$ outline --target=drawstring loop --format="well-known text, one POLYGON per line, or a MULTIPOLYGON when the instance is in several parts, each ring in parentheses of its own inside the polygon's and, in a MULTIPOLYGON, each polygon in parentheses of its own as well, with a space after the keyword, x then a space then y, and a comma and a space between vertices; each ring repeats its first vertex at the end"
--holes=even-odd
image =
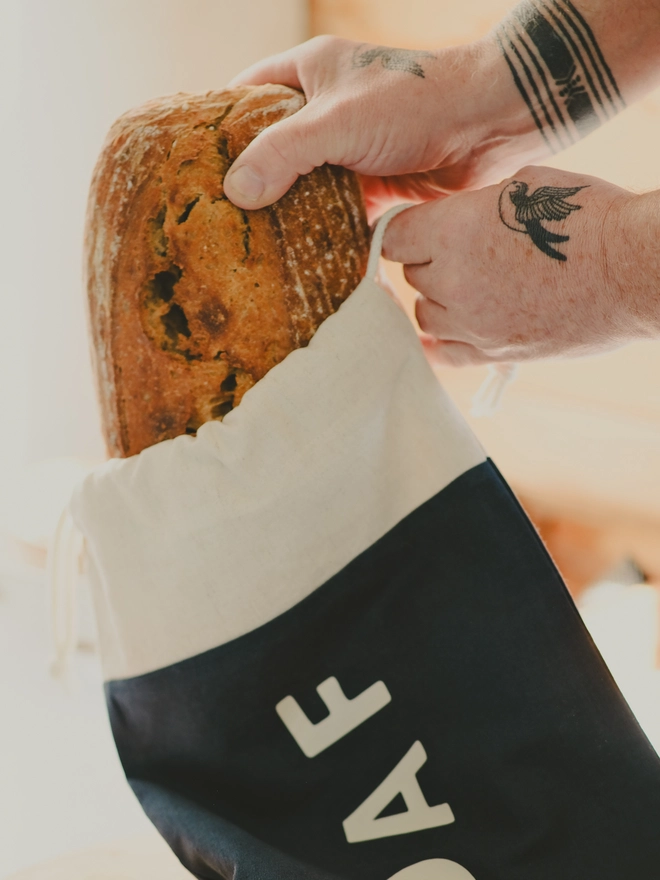
POLYGON ((488 375, 473 398, 470 413, 473 417, 489 417, 494 415, 500 408, 503 394, 506 388, 516 377, 519 365, 511 363, 495 363, 488 366, 488 375))
POLYGON ((396 206, 390 209, 381 216, 376 223, 373 233, 366 273, 365 277, 373 281, 376 279, 381 254, 384 235, 390 221, 398 214, 414 206, 411 202, 405 204, 396 206))
MULTIPOLYGON (((494 415, 500 409, 503 394, 507 386, 515 379, 518 369, 517 364, 505 363, 489 364, 489 374, 473 398, 471 410, 471 415, 477 417, 485 417, 494 415)), ((376 280, 384 235, 391 218, 413 206, 411 202, 391 208, 380 217, 375 226, 372 239, 366 275, 371 281, 376 280)))

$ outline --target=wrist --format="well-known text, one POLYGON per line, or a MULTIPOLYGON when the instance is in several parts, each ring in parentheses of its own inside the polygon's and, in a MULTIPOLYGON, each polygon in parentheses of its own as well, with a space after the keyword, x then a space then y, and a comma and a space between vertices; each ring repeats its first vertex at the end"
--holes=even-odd
POLYGON ((635 338, 660 339, 660 191, 638 195, 628 193, 614 203, 608 216, 605 230, 605 244, 611 243, 608 256, 608 273, 612 280, 615 293, 622 304, 629 323, 631 336, 635 338))
MULTIPOLYGON (((457 163, 463 171, 464 181, 459 188, 479 188, 499 181, 524 165, 538 163, 552 153, 537 127, 517 88, 495 34, 491 34, 479 41, 463 46, 442 50, 439 54, 461 87, 456 90, 452 110, 458 141, 456 148, 457 163)), ((447 67, 443 65, 443 77, 438 82, 439 88, 446 88, 447 67)), ((447 105, 447 95, 442 96, 442 104, 447 105)))

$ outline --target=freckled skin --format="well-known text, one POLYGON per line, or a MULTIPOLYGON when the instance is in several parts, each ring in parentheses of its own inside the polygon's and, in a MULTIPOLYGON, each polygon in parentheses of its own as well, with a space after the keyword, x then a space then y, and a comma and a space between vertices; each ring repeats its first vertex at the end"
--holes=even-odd
MULTIPOLYGON (((520 166, 541 161, 573 143, 660 83, 658 0, 590 0, 577 4, 562 0, 545 3, 524 1, 496 28, 476 43, 428 52, 413 52, 322 36, 255 64, 235 78, 234 84, 285 82, 304 91, 307 108, 255 139, 236 166, 251 168, 263 186, 248 198, 229 173, 225 192, 237 205, 259 207, 277 200, 298 176, 327 161, 359 172, 372 220, 392 204, 452 197, 418 209, 414 240, 402 241, 396 259, 409 265, 405 275, 425 294, 418 311, 423 325, 443 341, 427 347, 431 354, 460 363, 508 357, 527 358, 575 354, 618 345, 632 338, 660 336, 660 308, 656 282, 660 274, 660 192, 635 198, 607 184, 553 170, 521 177, 520 166), (513 230, 496 229, 501 180, 515 171, 521 205, 540 187, 577 188, 581 205, 563 220, 554 206, 545 214, 525 217, 513 230), (626 227, 610 221, 611 210, 626 221, 626 227), (475 195, 467 191, 496 184, 497 188, 475 195)), ((413 221, 404 214, 391 226, 391 235, 413 221)))
POLYGON ((514 176, 528 183, 530 192, 539 187, 584 187, 573 199, 579 200, 581 209, 552 224, 552 231, 566 240, 552 246, 563 249, 565 262, 552 257, 538 247, 524 231, 511 228, 501 221, 497 202, 511 181, 419 206, 394 217, 387 231, 384 251, 386 258, 404 262, 405 277, 420 293, 416 310, 420 328, 431 337, 425 344, 432 361, 459 364, 583 355, 617 346, 653 333, 637 306, 627 294, 628 273, 613 273, 612 266, 626 265, 621 258, 626 246, 619 233, 620 214, 636 196, 598 179, 540 167, 526 167, 514 176))

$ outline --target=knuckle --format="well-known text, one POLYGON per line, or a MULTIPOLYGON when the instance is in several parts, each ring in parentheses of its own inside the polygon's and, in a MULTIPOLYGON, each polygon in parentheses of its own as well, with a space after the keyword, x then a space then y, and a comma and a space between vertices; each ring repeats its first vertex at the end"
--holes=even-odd
POLYGON ((428 306, 428 302, 424 296, 420 295, 416 298, 415 307, 415 316, 420 329, 425 332, 431 333, 430 329, 431 325, 428 306))
POLYGON ((251 162, 257 165, 271 178, 292 173, 303 174, 310 172, 314 165, 304 161, 300 151, 300 139, 286 126, 279 124, 275 124, 263 132, 247 149, 254 150, 251 162))
POLYGON ((470 365, 474 362, 471 350, 465 345, 454 343, 448 343, 443 346, 443 353, 445 361, 450 365, 457 367, 470 365))
POLYGON ((286 161, 291 154, 295 152, 296 147, 303 136, 302 127, 300 123, 294 116, 273 125, 264 130, 260 136, 260 142, 265 145, 279 157, 286 161))
POLYGON ((340 38, 330 34, 322 34, 312 38, 303 44, 305 48, 314 53, 318 53, 333 52, 337 50, 342 42, 346 42, 340 38))
POLYGON ((431 336, 435 335, 430 331, 429 323, 423 313, 422 314, 418 308, 415 315, 417 323, 421 331, 431 336))
POLYGON ((396 262, 398 246, 397 236, 393 221, 391 221, 386 230, 384 235, 381 253, 386 260, 396 262))
POLYGON ((419 282, 419 273, 417 267, 408 263, 407 265, 404 265, 403 270, 404 277, 408 284, 417 290, 417 285, 419 282))
POLYGON ((282 161, 286 162, 289 144, 291 139, 287 135, 286 131, 280 126, 274 125, 265 130, 261 135, 259 139, 259 144, 261 149, 275 154, 276 157, 282 161))
POLYGON ((526 165, 521 168, 511 177, 506 180, 512 180, 519 176, 526 176, 535 175, 539 170, 539 166, 530 165, 526 165))

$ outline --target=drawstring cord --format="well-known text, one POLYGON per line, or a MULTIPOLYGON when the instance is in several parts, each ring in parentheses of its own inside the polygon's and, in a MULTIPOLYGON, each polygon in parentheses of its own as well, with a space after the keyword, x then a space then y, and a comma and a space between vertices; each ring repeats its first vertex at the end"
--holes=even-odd
MULTIPOLYGON (((489 374, 472 400, 471 415, 477 417, 492 416, 499 409, 504 391, 508 385, 516 376, 518 368, 516 364, 506 363, 489 364, 489 374)), ((393 207, 380 217, 375 226, 373 233, 366 275, 370 280, 376 280, 382 247, 383 238, 388 224, 393 217, 415 205, 409 203, 393 207)))
MULTIPOLYGON (((50 668, 53 677, 67 679, 71 658, 76 648, 78 639, 78 614, 77 591, 80 562, 84 551, 84 538, 75 526, 67 505, 61 514, 47 551, 47 572, 51 604, 51 623, 54 653, 50 668)), ((504 390, 516 375, 517 365, 501 363, 489 366, 489 374, 474 398, 471 413, 475 416, 492 415, 499 407, 504 390)), ((374 281, 378 270, 384 234, 390 219, 413 205, 406 204, 393 207, 381 217, 376 225, 373 235, 366 276, 374 281)))
MULTIPOLYGON (((84 551, 84 538, 75 526, 67 505, 61 514, 48 548, 47 559, 47 570, 51 604, 51 623, 54 651, 54 655, 50 668, 53 677, 67 679, 71 658, 76 648, 78 639, 78 615, 77 592, 80 562, 84 551)), ((490 364, 488 376, 473 399, 471 412, 472 416, 491 416, 499 409, 504 390, 517 374, 517 365, 506 363, 490 364)), ((384 234, 390 219, 413 205, 405 204, 390 209, 378 220, 373 234, 366 276, 374 281, 378 270, 384 234)))
POLYGON ((51 676, 66 680, 72 655, 77 645, 78 635, 78 623, 77 588, 80 562, 84 548, 84 538, 75 526, 67 506, 60 515, 55 531, 49 544, 47 558, 47 571, 51 603, 51 624, 54 649, 54 657, 50 665, 51 676))
POLYGON ((406 203, 389 209, 378 219, 373 230, 372 238, 367 268, 365 277, 373 281, 376 279, 381 255, 383 240, 388 224, 396 215, 414 206, 412 203, 406 203))
POLYGON ((489 417, 494 415, 500 407, 503 394, 506 388, 516 377, 519 365, 510 363, 497 363, 488 365, 488 375, 473 398, 470 414, 475 417, 489 417))

